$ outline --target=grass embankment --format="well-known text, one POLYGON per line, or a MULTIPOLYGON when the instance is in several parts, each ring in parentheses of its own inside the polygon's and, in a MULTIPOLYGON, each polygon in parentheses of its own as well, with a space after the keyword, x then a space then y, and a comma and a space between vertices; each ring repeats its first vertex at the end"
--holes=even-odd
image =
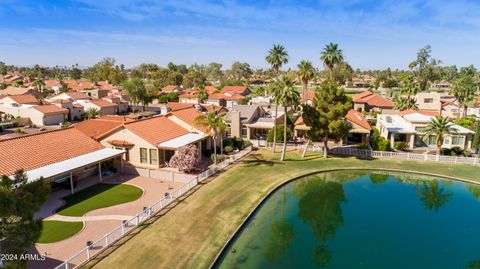
POLYGON ((36 243, 52 243, 63 240, 72 236, 78 232, 83 229, 83 222, 74 222, 52 221, 42 221, 42 229, 41 234, 36 243))
POLYGON ((454 165, 404 161, 374 160, 361 160, 354 158, 330 158, 325 160, 318 154, 309 153, 305 159, 301 159, 298 153, 294 152, 287 153, 287 160, 283 162, 278 161, 278 154, 274 155, 269 151, 261 150, 252 154, 202 187, 180 203, 172 210, 125 243, 95 266, 97 268, 208 268, 222 247, 252 209, 276 186, 284 180, 306 173, 323 169, 340 168, 382 168, 397 169, 432 173, 472 180, 478 180, 478 167, 463 165, 454 165))
POLYGON ((135 186, 124 184, 97 184, 88 188, 68 196, 65 199, 66 204, 57 211, 57 214, 68 216, 82 216, 88 212, 96 209, 103 208, 136 200, 143 195, 143 190, 135 186))

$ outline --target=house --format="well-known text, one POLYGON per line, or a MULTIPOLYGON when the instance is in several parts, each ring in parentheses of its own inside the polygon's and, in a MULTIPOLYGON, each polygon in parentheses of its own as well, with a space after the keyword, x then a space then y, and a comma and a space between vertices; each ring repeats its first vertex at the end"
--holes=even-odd
MULTIPOLYGON (((347 137, 345 142, 356 143, 368 143, 370 134, 372 129, 366 118, 360 112, 350 109, 345 117, 345 119, 350 126, 350 129, 347 137)), ((296 121, 294 125, 294 136, 298 138, 306 138, 306 132, 311 128, 305 124, 302 117, 299 117, 296 121)))
POLYGON ((23 169, 26 173, 30 182, 42 177, 48 182, 52 184, 52 189, 61 184, 67 183, 73 194, 75 190, 76 182, 93 175, 97 175, 101 183, 103 174, 109 167, 105 166, 107 162, 116 167, 121 171, 121 157, 123 151, 110 148, 106 148, 96 141, 90 138, 74 128, 68 128, 2 140, 0 142, 0 175, 12 176, 18 169, 23 169))
POLYGON ((109 102, 105 100, 97 99, 93 99, 95 100, 77 100, 77 103, 83 106, 84 107, 84 111, 86 111, 90 109, 95 109, 99 111, 101 115, 112 115, 117 114, 118 110, 118 105, 114 103, 109 102))
POLYGON ((88 100, 93 99, 85 94, 86 93, 80 92, 64 92, 66 93, 62 93, 50 98, 50 100, 66 100, 74 102, 72 101, 84 100, 88 100))
POLYGON ((394 102, 384 97, 378 95, 370 91, 366 91, 352 96, 353 106, 354 110, 361 112, 365 111, 366 112, 374 111, 383 113, 388 112, 393 110, 394 106, 394 102))
POLYGON ((68 121, 78 121, 82 118, 84 113, 84 109, 81 105, 73 103, 72 101, 60 99, 54 99, 56 100, 51 100, 49 103, 68 110, 68 121))
MULTIPOLYGON (((226 115, 224 120, 228 127, 226 137, 241 137, 249 140, 254 139, 266 139, 269 130, 274 129, 275 121, 279 124, 283 124, 285 114, 283 106, 278 108, 278 115, 275 115, 275 108, 273 105, 270 109, 262 107, 258 105, 234 105, 226 115)), ((292 110, 289 108, 286 114, 291 114, 292 110)))
POLYGON ((103 98, 103 100, 107 101, 113 104, 117 104, 118 106, 118 113, 127 113, 129 108, 128 101, 124 99, 123 99, 121 94, 110 94, 103 98))
POLYGON ((163 93, 168 93, 173 92, 178 93, 183 91, 183 88, 179 86, 175 85, 168 85, 164 87, 163 87, 161 91, 163 93))
POLYGON ((14 106, 27 105, 38 105, 39 103, 38 101, 33 95, 29 94, 25 94, 23 95, 13 95, 5 97, 1 99, 0 100, 0 105, 9 106, 16 107, 14 106))
MULTIPOLYGON (((206 86, 205 89, 208 94, 208 98, 206 103, 210 105, 222 106, 230 108, 236 105, 248 95, 251 91, 245 86, 225 86, 220 90, 212 86, 206 86)), ((179 96, 179 103, 189 103, 198 104, 199 101, 196 95, 199 89, 191 89, 181 93, 179 96)))
MULTIPOLYGON (((434 148, 436 147, 435 136, 431 136, 424 140, 424 129, 431 121, 434 116, 425 112, 411 111, 404 111, 397 114, 390 115, 382 114, 377 115, 377 122, 376 127, 379 131, 381 136, 389 140, 393 146, 395 142, 401 141, 409 144, 409 148, 413 149, 417 147, 429 147, 434 148)), ((447 135, 444 139, 443 147, 449 148, 454 147, 459 147, 470 150, 474 132, 470 130, 455 124, 450 126, 458 132, 453 135, 447 135)))
POLYGON ((68 121, 69 110, 52 104, 50 105, 45 105, 33 106, 28 116, 32 124, 40 126, 51 125, 57 125, 68 121))
MULTIPOLYGON (((106 135, 102 135, 99 141, 103 146, 120 149, 126 151, 125 158, 132 166, 154 169, 165 166, 178 148, 191 144, 195 144, 201 152, 209 148, 208 142, 210 140, 207 134, 191 128, 185 128, 177 119, 164 116, 155 117, 131 122, 127 122, 118 127, 111 130, 106 135)), ((98 123, 99 126, 104 123, 98 123)))
POLYGON ((38 93, 38 92, 30 88, 24 87, 16 87, 8 86, 6 89, 2 90, 0 90, 0 96, 21 95, 32 95, 36 97, 37 97, 38 93))

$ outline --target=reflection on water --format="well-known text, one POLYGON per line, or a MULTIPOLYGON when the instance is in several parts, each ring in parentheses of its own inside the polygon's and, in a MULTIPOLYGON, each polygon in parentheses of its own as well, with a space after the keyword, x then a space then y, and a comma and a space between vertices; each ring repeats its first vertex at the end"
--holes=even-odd
POLYGON ((222 255, 215 268, 390 268, 480 268, 480 238, 480 192, 480 187, 408 174, 396 174, 361 172, 336 172, 319 174, 302 178, 286 185, 274 193, 254 215, 222 255))

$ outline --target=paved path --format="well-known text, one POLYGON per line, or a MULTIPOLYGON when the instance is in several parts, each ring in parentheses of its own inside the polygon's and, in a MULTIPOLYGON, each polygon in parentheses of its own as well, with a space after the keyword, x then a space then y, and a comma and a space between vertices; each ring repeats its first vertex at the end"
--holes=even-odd
POLYGON ((90 216, 82 216, 78 217, 70 216, 65 216, 56 214, 46 219, 47 220, 53 220, 69 222, 90 221, 112 220, 129 220, 133 218, 135 216, 123 215, 110 215, 90 216))

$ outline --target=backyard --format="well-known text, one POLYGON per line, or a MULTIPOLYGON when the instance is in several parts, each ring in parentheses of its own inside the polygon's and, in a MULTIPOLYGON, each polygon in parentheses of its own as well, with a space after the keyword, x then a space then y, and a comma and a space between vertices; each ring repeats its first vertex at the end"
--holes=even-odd
POLYGON ((355 158, 335 158, 323 159, 319 153, 309 153, 303 160, 298 152, 288 152, 286 162, 278 162, 278 155, 266 150, 258 150, 215 178, 179 203, 167 214, 151 224, 102 260, 97 260, 87 266, 99 268, 116 268, 120 266, 127 268, 208 268, 218 253, 243 220, 264 197, 279 184, 287 179, 314 171, 325 169, 340 168, 385 168, 432 173, 476 181, 480 179, 475 177, 479 167, 464 165, 454 165, 406 161, 374 160, 362 160, 355 158))

